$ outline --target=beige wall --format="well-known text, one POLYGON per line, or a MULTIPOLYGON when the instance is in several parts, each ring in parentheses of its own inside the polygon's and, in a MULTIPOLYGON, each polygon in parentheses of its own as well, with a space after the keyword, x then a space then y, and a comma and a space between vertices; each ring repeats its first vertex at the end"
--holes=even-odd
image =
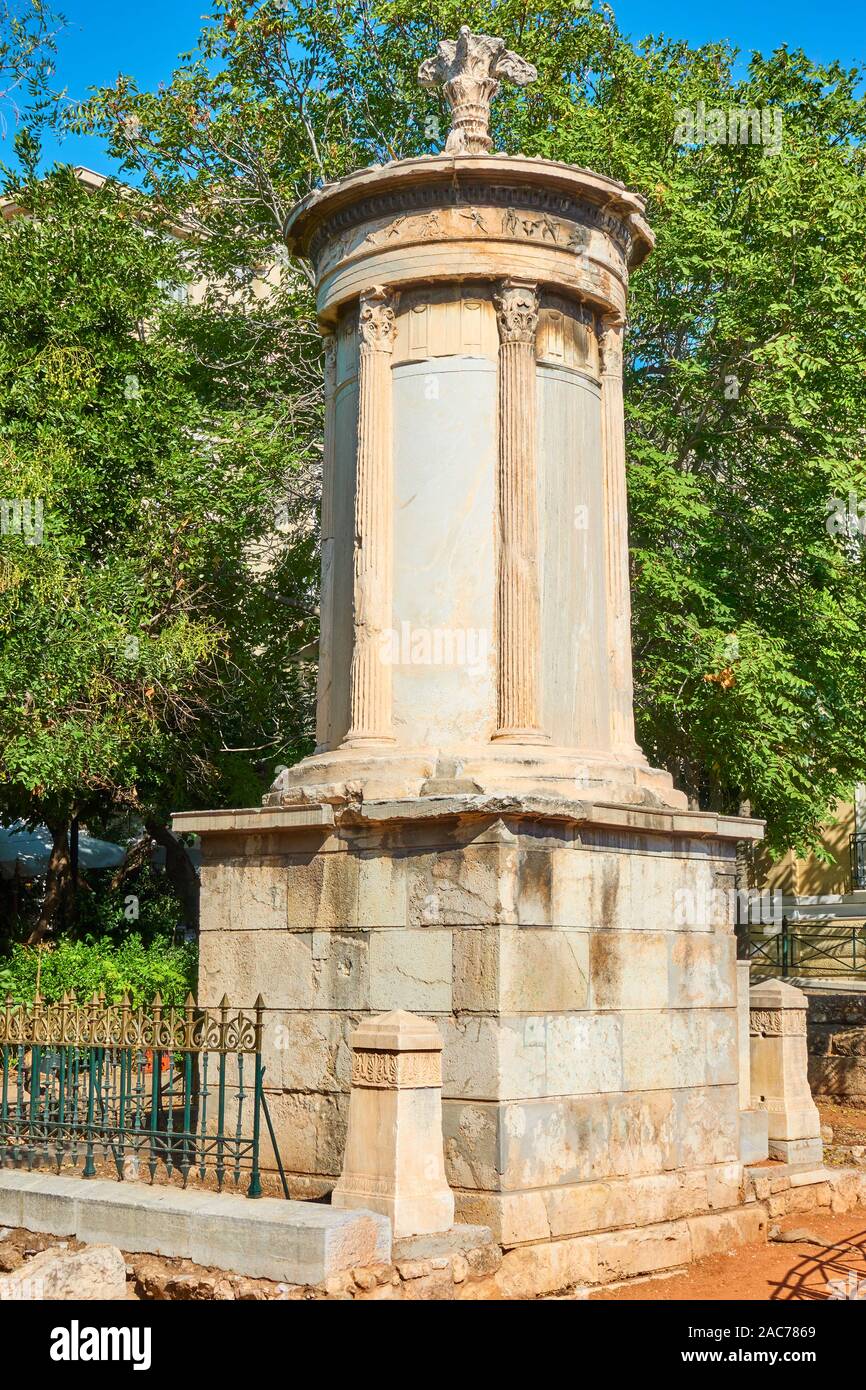
POLYGON ((804 896, 842 894, 852 891, 848 837, 855 831, 855 813, 853 803, 838 802, 831 822, 822 829, 821 841, 836 862, 823 863, 814 854, 799 859, 791 852, 772 864, 766 856, 759 857, 758 864, 759 887, 779 890, 786 894, 804 896))

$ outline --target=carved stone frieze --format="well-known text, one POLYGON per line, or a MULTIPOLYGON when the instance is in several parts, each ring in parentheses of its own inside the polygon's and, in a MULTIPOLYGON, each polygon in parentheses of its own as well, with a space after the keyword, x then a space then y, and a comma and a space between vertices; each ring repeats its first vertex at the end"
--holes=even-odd
POLYGON ((320 274, 362 244, 379 246, 406 237, 415 240, 435 240, 447 234, 446 214, 454 210, 464 224, 461 230, 482 235, 496 234, 521 240, 542 241, 585 256, 594 230, 614 241, 623 257, 627 257, 633 237, 627 219, 585 200, 577 200, 552 189, 501 185, 472 180, 453 185, 420 187, 369 196, 325 219, 310 242, 310 254, 320 274), (381 221, 382 225, 371 230, 368 224, 381 221))
POLYGON ((355 1050, 353 1054, 352 1073, 352 1085, 383 1089, 437 1087, 441 1085, 441 1051, 409 1052, 384 1052, 355 1050))
POLYGON ((761 1010, 753 1009, 750 1013, 750 1033, 754 1036, 806 1036, 806 1016, 804 1010, 761 1010))

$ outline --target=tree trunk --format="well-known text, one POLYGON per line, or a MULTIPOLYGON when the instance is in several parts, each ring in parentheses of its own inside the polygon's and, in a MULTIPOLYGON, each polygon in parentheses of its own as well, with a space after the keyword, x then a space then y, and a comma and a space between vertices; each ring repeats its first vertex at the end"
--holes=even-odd
POLYGON ((28 946, 38 945, 47 934, 57 925, 62 925, 69 902, 72 881, 68 837, 69 822, 64 821, 48 827, 52 833, 52 847, 47 868, 45 895, 38 920, 27 941, 28 946))
POLYGON ((162 823, 154 819, 144 822, 147 832, 159 846, 166 850, 166 873, 182 904, 186 926, 197 934, 199 930, 199 878, 182 842, 162 823))

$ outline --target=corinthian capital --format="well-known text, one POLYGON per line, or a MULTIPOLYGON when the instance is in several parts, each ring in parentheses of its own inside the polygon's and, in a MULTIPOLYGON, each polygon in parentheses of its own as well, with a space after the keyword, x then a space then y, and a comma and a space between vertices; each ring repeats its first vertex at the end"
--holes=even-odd
POLYGON ((378 285, 364 292, 360 298, 359 330, 362 344, 372 349, 388 353, 392 352, 396 333, 396 312, 397 296, 389 292, 384 286, 378 285))
POLYGON ((494 300, 501 342, 534 344, 538 320, 539 303, 536 284, 517 280, 506 280, 501 283, 494 300))
POLYGON ((436 54, 419 65, 418 77, 422 86, 432 90, 441 84, 452 111, 452 125, 445 147, 447 154, 479 154, 488 152, 493 146, 489 135, 490 103, 497 93, 502 79, 517 85, 525 85, 537 79, 537 72, 534 66, 506 48, 504 39, 483 35, 474 35, 466 25, 460 28, 458 40, 441 40, 436 54))

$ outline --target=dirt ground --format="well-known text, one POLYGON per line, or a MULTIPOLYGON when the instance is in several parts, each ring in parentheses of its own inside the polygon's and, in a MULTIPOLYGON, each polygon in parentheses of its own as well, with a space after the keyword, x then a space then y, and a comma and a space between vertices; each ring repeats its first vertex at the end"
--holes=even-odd
POLYGON ((866 1300, 866 1211, 863 1207, 840 1216, 826 1213, 785 1217, 777 1224, 782 1233, 794 1233, 801 1238, 783 1242, 756 1243, 700 1260, 681 1274, 647 1280, 589 1296, 594 1300, 609 1301, 722 1301, 826 1300, 835 1296, 866 1300))
POLYGON ((866 1109, 835 1103, 819 1103, 818 1108, 822 1126, 827 1124, 833 1129, 833 1144, 866 1144, 866 1109))

